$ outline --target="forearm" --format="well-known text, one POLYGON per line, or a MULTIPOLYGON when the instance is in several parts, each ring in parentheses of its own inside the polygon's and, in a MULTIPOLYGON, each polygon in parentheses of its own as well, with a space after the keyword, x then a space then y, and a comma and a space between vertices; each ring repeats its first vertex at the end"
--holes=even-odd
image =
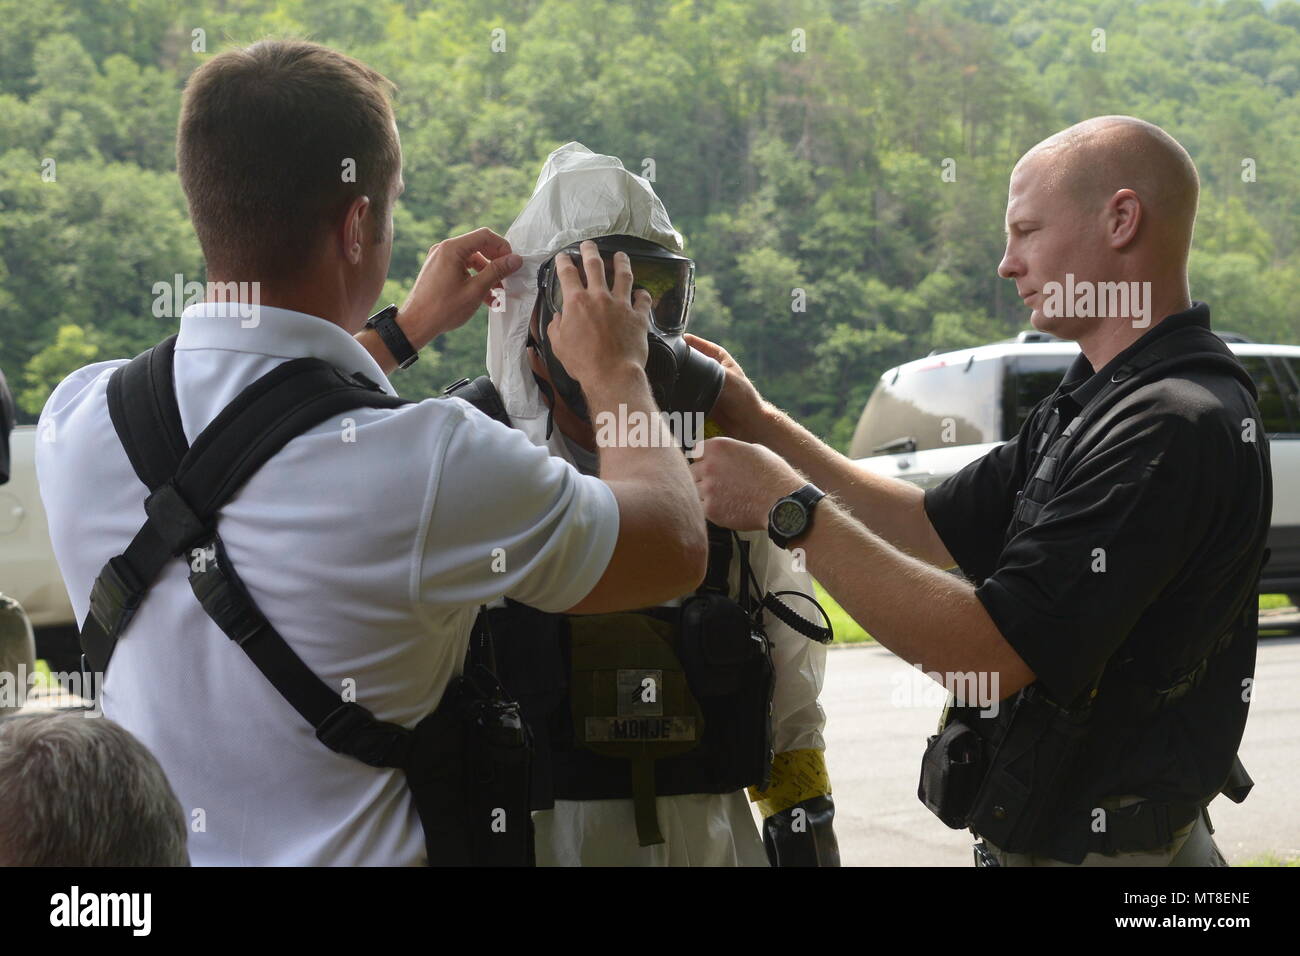
POLYGON ((654 540, 667 549, 662 556, 665 567, 680 566, 707 552, 704 514, 686 462, 654 400, 642 367, 631 367, 623 372, 610 375, 606 380, 584 388, 597 438, 600 477, 616 491, 625 524, 637 524, 658 530, 654 540), (632 432, 638 420, 644 427, 632 432), (622 425, 632 426, 624 435, 622 425))
POLYGON ((812 530, 796 544, 806 551, 809 570, 853 619, 865 628, 875 639, 906 662, 943 675, 989 673, 988 686, 995 699, 1003 699, 1033 680, 1034 675, 1003 637, 968 583, 899 551, 861 525, 829 499, 819 504, 812 530))
POLYGON ((909 482, 877 475, 859 466, 827 445, 789 416, 769 403, 765 403, 762 416, 755 425, 751 439, 767 446, 804 474, 817 486, 837 496, 841 504, 857 519, 891 544, 937 567, 948 568, 955 564, 925 512, 923 490, 909 482))

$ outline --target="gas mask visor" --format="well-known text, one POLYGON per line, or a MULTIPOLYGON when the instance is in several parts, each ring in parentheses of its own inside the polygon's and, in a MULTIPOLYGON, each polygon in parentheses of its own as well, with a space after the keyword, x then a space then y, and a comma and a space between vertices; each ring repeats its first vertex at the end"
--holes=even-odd
MULTIPOLYGON (((686 327, 694 291, 695 261, 646 240, 625 236, 610 236, 594 239, 604 264, 607 285, 612 288, 614 280, 614 255, 621 250, 630 258, 633 277, 633 289, 645 289, 651 296, 652 320, 657 330, 665 334, 680 334, 686 327)), ((539 273, 539 294, 552 314, 563 312, 563 292, 555 270, 555 257, 566 254, 572 258, 584 286, 586 282, 579 241, 560 250, 543 264, 539 273)))
MULTIPOLYGON (((651 296, 651 320, 646 373, 657 404, 665 412, 708 414, 719 396, 725 376, 719 363, 690 348, 683 337, 693 300, 695 261, 647 240, 629 236, 607 236, 594 239, 604 264, 606 283, 612 288, 614 280, 614 256, 619 250, 628 255, 633 276, 633 291, 644 288, 651 296)), ((579 384, 569 376, 551 349, 547 329, 552 316, 563 311, 563 293, 554 264, 559 255, 570 255, 585 286, 585 273, 579 243, 573 243, 546 260, 539 270, 538 282, 540 346, 555 388, 574 412, 589 419, 587 407, 579 384)))

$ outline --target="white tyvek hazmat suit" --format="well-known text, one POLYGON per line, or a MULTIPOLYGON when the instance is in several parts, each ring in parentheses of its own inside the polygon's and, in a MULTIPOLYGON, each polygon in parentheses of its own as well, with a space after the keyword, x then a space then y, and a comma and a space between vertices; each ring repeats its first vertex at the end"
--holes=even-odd
MULTIPOLYGON (((513 425, 552 453, 582 467, 584 456, 573 451, 556 426, 549 440, 545 437, 548 408, 533 377, 526 350, 529 323, 537 292, 537 273, 541 264, 558 249, 581 239, 618 234, 640 237, 682 253, 682 240, 648 181, 625 170, 617 158, 595 154, 576 142, 554 150, 544 165, 531 198, 506 235, 514 252, 523 256, 523 266, 505 281, 504 314, 490 314, 486 365, 513 425)), ((767 865, 767 858, 744 791, 728 794, 695 794, 657 797, 657 811, 664 844, 639 847, 632 799, 579 801, 557 800, 554 810, 535 812, 538 865, 767 865)), ((775 753, 823 750, 824 713, 817 701, 824 674, 826 649, 765 614, 776 674, 773 721, 775 753)), ((764 591, 793 590, 813 594, 810 575, 792 570, 791 555, 772 545, 763 532, 747 534, 754 572, 764 591)), ((739 560, 732 559, 733 584, 739 578, 739 560)), ((806 607, 796 608, 811 617, 806 607)))

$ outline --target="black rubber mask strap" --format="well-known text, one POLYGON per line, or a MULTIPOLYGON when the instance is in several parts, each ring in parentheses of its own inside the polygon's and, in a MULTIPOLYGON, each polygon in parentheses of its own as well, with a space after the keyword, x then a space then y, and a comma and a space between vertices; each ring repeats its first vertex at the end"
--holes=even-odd
MULTIPOLYGON (((554 422, 554 407, 556 399, 555 393, 550 383, 541 377, 534 371, 532 375, 539 389, 547 400, 548 411, 545 438, 549 441, 552 435, 554 422)), ((534 337, 530 326, 526 340, 526 347, 531 348, 541 354, 541 347, 534 337)))
POLYGON ((549 382, 539 376, 534 372, 532 374, 537 385, 547 400, 547 415, 546 432, 545 437, 549 441, 552 435, 554 420, 554 407, 556 399, 554 392, 549 382))

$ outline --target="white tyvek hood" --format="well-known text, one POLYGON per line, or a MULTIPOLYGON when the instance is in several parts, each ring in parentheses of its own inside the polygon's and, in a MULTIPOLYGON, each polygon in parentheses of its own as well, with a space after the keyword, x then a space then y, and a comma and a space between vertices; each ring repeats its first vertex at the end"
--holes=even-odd
POLYGON ((504 282, 504 313, 490 313, 487 343, 487 368, 514 426, 524 431, 533 440, 568 458, 557 429, 548 443, 545 439, 547 407, 533 378, 526 351, 529 321, 537 293, 537 271, 550 255, 575 241, 609 235, 628 235, 652 241, 675 252, 683 252, 682 237, 672 226, 665 208, 647 180, 626 170, 618 158, 594 153, 579 143, 571 142, 553 151, 543 166, 532 197, 505 235, 513 251, 523 257, 523 265, 504 282))

